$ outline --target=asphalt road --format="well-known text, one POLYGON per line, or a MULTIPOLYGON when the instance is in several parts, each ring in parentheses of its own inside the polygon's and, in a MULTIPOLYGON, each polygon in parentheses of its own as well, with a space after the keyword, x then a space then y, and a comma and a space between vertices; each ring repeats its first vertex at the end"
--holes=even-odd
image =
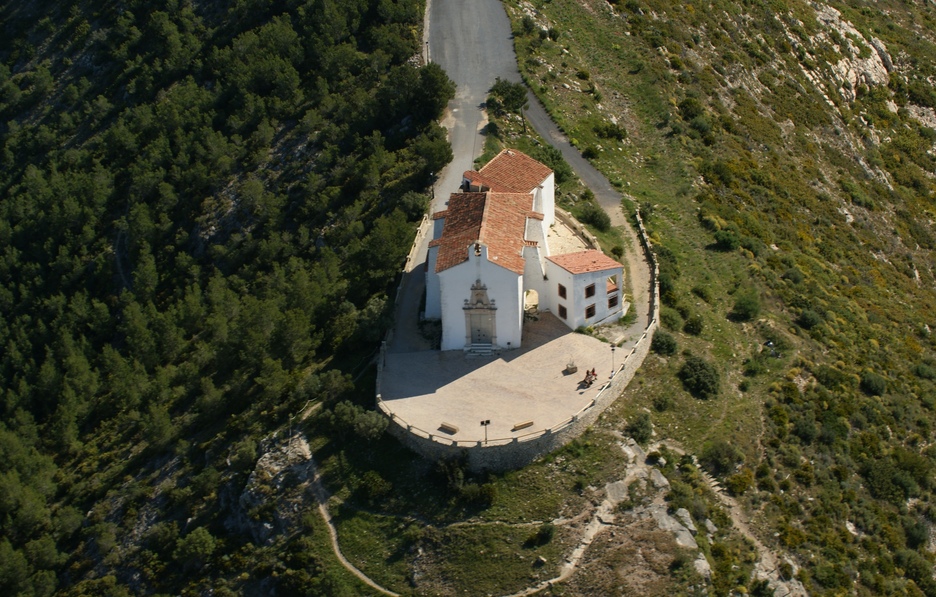
POLYGON ((449 129, 454 158, 451 164, 440 175, 436 189, 436 209, 442 209, 450 193, 458 190, 463 172, 473 168, 473 161, 483 150, 483 137, 480 132, 485 120, 481 107, 497 77, 517 82, 521 80, 516 63, 509 21, 500 0, 429 0, 427 11, 428 52, 429 60, 441 65, 456 85, 456 96, 449 106, 449 111, 443 124, 449 129))
MULTIPOLYGON (((497 77, 516 82, 521 80, 516 63, 509 20, 499 0, 428 0, 424 28, 426 35, 424 51, 430 61, 438 63, 456 84, 456 96, 450 103, 442 124, 448 129, 454 157, 451 163, 437 176, 431 212, 444 210, 450 193, 458 191, 464 171, 474 168, 473 162, 483 149, 484 139, 481 132, 486 120, 482 107, 488 92, 497 77)), ((391 352, 413 352, 430 348, 417 329, 418 311, 425 285, 423 272, 430 235, 426 234, 406 267, 403 284, 396 306, 396 328, 388 347, 391 352)))

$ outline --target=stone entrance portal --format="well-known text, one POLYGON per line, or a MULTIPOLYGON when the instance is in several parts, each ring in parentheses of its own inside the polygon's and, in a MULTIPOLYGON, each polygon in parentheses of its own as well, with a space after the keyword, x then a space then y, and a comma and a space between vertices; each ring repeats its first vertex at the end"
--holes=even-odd
POLYGON ((466 347, 470 348, 476 345, 485 345, 496 346, 496 307, 494 299, 489 299, 486 285, 482 284, 480 280, 476 280, 471 289, 471 299, 466 299, 463 308, 465 313, 466 335, 466 347))

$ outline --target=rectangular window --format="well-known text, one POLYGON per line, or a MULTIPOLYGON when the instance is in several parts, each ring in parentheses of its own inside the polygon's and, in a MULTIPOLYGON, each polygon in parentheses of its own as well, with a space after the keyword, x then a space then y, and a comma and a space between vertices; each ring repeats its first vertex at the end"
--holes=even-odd
POLYGON ((587 306, 585 312, 586 319, 594 317, 596 312, 596 309, 594 304, 587 306))
POLYGON ((563 319, 567 319, 567 311, 565 306, 561 305, 558 306, 558 311, 559 317, 563 319))
POLYGON ((617 295, 609 297, 608 302, 608 308, 611 309, 615 308, 618 304, 619 300, 617 295))
POLYGON ((564 285, 560 284, 558 286, 558 294, 560 298, 566 298, 567 296, 566 288, 564 285))
POLYGON ((592 284, 585 288, 585 298, 590 298, 594 296, 595 294, 595 286, 596 285, 592 284))

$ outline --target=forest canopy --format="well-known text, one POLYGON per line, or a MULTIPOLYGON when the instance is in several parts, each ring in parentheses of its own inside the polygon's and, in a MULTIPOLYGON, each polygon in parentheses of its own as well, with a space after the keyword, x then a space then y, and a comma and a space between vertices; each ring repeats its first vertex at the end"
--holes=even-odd
POLYGON ((408 250, 434 174, 451 160, 451 150, 438 120, 455 87, 438 65, 418 65, 423 2, 416 0, 164 1, 75 2, 3 2, 0 52, 0 506, 0 593, 47 595, 69 585, 77 592, 119 594, 111 582, 117 565, 145 571, 140 581, 151 590, 178 592, 193 567, 168 567, 174 555, 196 553, 196 564, 224 546, 213 484, 192 483, 157 504, 163 524, 142 555, 126 556, 120 545, 141 503, 154 489, 140 479, 172 457, 186 476, 216 476, 215 460, 250 455, 256 447, 244 438, 278 423, 308 400, 335 401, 349 390, 350 379, 389 324, 389 291, 408 250), (114 498, 118 481, 134 495, 120 497, 122 518, 106 512, 101 500, 114 498), (178 539, 187 522, 200 530, 178 539))

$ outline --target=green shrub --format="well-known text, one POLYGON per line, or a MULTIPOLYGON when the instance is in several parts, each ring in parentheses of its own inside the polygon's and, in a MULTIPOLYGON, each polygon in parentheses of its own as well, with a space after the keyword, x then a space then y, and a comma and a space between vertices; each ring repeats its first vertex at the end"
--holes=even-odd
POLYGON ((810 309, 804 309, 797 318, 796 323, 801 327, 807 330, 810 330, 821 323, 823 320, 822 316, 817 312, 810 309))
POLYGON ((737 250, 740 246, 740 239, 736 232, 729 230, 720 230, 714 233, 715 243, 715 248, 720 251, 727 252, 731 252, 737 250))
POLYGON ((781 277, 786 280, 790 281, 794 284, 798 284, 802 282, 805 276, 799 269, 795 267, 791 267, 784 272, 781 277))
POLYGON ((754 475, 749 468, 744 468, 736 474, 730 476, 726 481, 726 486, 730 493, 736 496, 742 495, 754 485, 754 475))
POLYGON ((689 316, 685 321, 683 328, 683 332, 696 336, 701 335, 704 327, 704 323, 701 314, 695 314, 689 316))
POLYGON ((601 232, 605 232, 609 230, 611 226, 610 216, 596 203, 592 201, 586 201, 582 205, 579 217, 581 221, 592 226, 601 232))
POLYGON ((761 306, 759 298, 755 290, 749 290, 738 293, 731 314, 732 319, 736 321, 750 321, 756 318, 760 313, 761 306))
POLYGON ((860 388, 867 394, 873 396, 882 396, 886 389, 886 380, 881 376, 873 372, 866 372, 861 375, 860 388))
POLYGON ((639 444, 644 445, 651 440, 653 430, 650 415, 646 413, 640 413, 625 427, 625 432, 639 444))
POLYGON ((847 374, 833 367, 825 365, 821 365, 814 370, 813 374, 817 381, 825 387, 831 390, 835 389, 842 385, 847 385, 851 380, 847 374))
POLYGON ((920 363, 915 366, 913 370, 914 374, 921 378, 931 380, 936 380, 936 368, 924 363, 920 363))
POLYGON ((733 471, 737 465, 743 461, 743 455, 737 447, 724 440, 716 440, 705 444, 700 457, 700 463, 713 474, 721 476, 733 471))
POLYGON ((700 100, 694 97, 688 97, 681 102, 678 107, 679 107, 680 114, 685 121, 690 121, 704 114, 704 108, 700 100))
POLYGON ((530 154, 530 156, 547 166, 554 172, 556 185, 560 185, 565 182, 572 180, 575 176, 573 171, 562 155, 561 151, 551 145, 538 145, 530 154))
POLYGON ((360 489, 365 499, 370 502, 374 502, 388 495, 393 489, 392 483, 384 479, 380 474, 373 470, 368 470, 363 476, 361 482, 360 489))
POLYGON ((719 391, 720 383, 720 374, 714 365, 699 357, 690 355, 678 372, 678 376, 686 390, 698 398, 707 400, 716 397, 719 391))
POLYGON ((186 568, 199 569, 204 566, 214 553, 218 544, 215 539, 205 527, 198 527, 183 538, 177 541, 175 551, 173 555, 176 560, 186 568))
POLYGON ((653 405, 656 410, 660 412, 663 412, 670 409, 673 404, 672 398, 666 394, 662 394, 664 395, 659 395, 653 398, 653 405))
POLYGON ((691 290, 692 294, 698 297, 707 303, 711 303, 713 298, 709 289, 704 286, 696 285, 691 290))
POLYGON ((541 524, 535 532, 528 536, 523 545, 524 548, 530 549, 546 545, 551 542, 555 535, 555 525, 549 521, 541 524))
POLYGON ((669 333, 661 329, 657 329, 654 333, 651 343, 651 350, 657 354, 667 356, 675 354, 678 348, 676 339, 669 333))
POLYGON ((594 126, 593 129, 600 138, 607 139, 613 139, 618 141, 622 141, 627 138, 627 130, 618 124, 610 122, 602 122, 594 126))
POLYGON ((740 240, 741 247, 752 253, 756 257, 761 256, 765 251, 767 247, 760 239, 750 236, 743 236, 740 240))

